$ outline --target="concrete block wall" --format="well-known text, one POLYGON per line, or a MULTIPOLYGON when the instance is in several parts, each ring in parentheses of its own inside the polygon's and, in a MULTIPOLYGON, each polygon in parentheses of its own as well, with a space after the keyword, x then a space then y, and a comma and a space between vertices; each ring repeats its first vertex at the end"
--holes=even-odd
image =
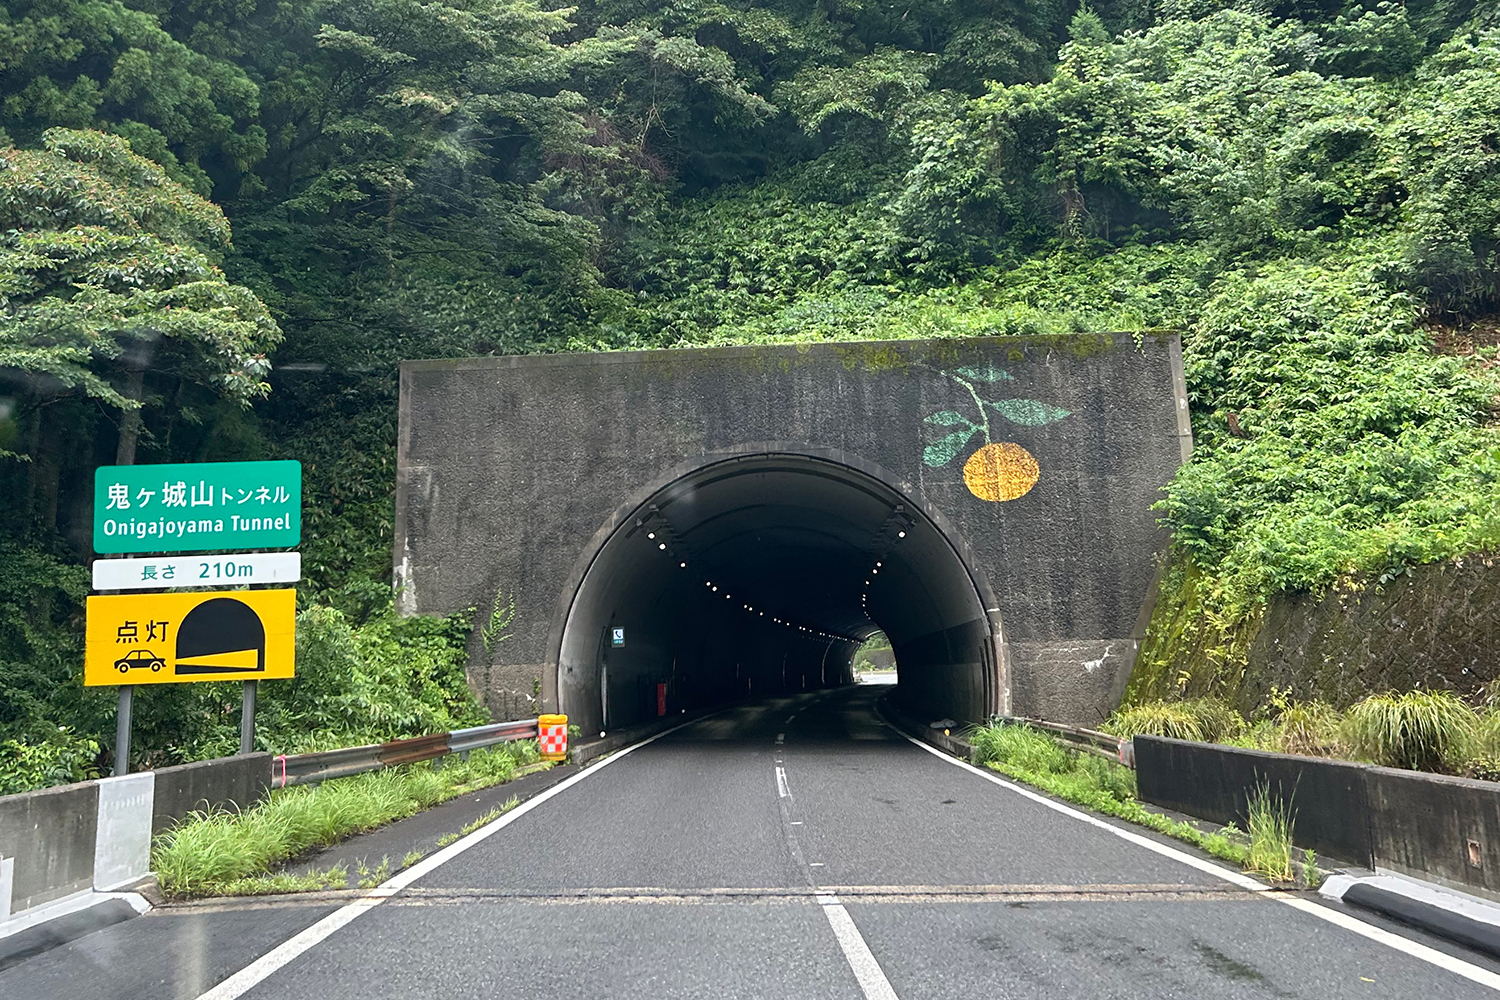
POLYGON ((1294 842, 1342 861, 1418 877, 1500 900, 1500 783, 1336 761, 1143 736, 1134 738, 1139 796, 1146 801, 1216 822, 1246 825, 1247 798, 1263 782, 1295 811, 1294 842))
POLYGON ((194 810, 209 807, 249 807, 265 795, 270 783, 270 754, 253 754, 38 790, 0 798, 0 923, 34 908, 81 892, 114 890, 149 874, 150 839, 194 810))

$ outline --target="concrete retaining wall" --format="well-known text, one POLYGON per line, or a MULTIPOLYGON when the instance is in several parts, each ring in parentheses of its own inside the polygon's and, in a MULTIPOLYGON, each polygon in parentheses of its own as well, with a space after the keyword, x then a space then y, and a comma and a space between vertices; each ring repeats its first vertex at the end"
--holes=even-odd
POLYGON ((93 877, 99 795, 97 782, 84 782, 0 798, 0 855, 14 859, 10 907, 13 914, 93 886, 93 877))
POLYGON ((1143 736, 1134 740, 1139 794, 1146 801, 1217 822, 1246 825, 1246 797, 1263 781, 1278 795, 1292 802, 1295 813, 1294 842, 1344 861, 1398 872, 1500 898, 1500 783, 1143 736))
POLYGON ((1382 768, 1366 768, 1366 778, 1371 809, 1371 837, 1375 866, 1492 894, 1500 894, 1500 783, 1382 768))
POLYGON ((1146 801, 1222 824, 1235 823, 1242 829, 1247 829, 1247 798, 1261 782, 1265 782, 1276 797, 1291 803, 1295 811, 1296 844, 1342 860, 1368 865, 1372 864, 1366 765, 1141 736, 1134 738, 1139 796, 1146 801))
POLYGON ((259 753, 200 762, 160 769, 155 772, 155 792, 151 823, 153 835, 162 832, 193 811, 215 808, 231 809, 242 808, 261 800, 266 794, 271 779, 270 754, 259 753))
POLYGON ((245 807, 263 798, 270 781, 270 754, 257 754, 203 762, 115 778, 109 778, 0 797, 0 922, 43 904, 83 891, 115 889, 148 874, 150 837, 203 806, 245 807))

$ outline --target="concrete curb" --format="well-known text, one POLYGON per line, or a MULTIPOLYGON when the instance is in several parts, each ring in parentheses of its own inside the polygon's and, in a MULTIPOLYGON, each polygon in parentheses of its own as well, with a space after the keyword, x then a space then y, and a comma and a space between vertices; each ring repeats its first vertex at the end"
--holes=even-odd
POLYGON ((948 733, 925 724, 893 707, 889 701, 890 693, 880 695, 876 702, 876 713, 894 728, 955 757, 972 763, 973 747, 961 737, 951 734, 954 727, 948 727, 948 733))
POLYGON ((1378 913, 1456 943, 1500 957, 1500 906, 1483 899, 1404 876, 1380 875, 1361 877, 1335 874, 1326 881, 1319 893, 1325 897, 1378 913))

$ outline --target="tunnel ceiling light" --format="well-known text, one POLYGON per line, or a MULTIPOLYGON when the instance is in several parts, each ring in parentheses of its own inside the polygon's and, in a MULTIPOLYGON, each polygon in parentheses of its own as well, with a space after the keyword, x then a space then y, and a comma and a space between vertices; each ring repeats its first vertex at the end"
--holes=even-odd
POLYGON ((679 563, 680 568, 686 568, 687 564, 685 561, 679 563))
POLYGON ((654 540, 656 536, 655 532, 648 532, 647 538, 654 540))
POLYGON ((717 586, 712 586, 712 588, 711 588, 713 592, 717 592, 718 589, 717 586))
POLYGON ((659 543, 657 547, 661 550, 665 550, 667 548, 666 547, 665 543, 659 543))
POLYGON ((875 565, 878 567, 882 566, 884 564, 880 561, 877 561, 875 565))
POLYGON ((903 538, 906 536, 906 532, 903 530, 898 532, 898 538, 903 538))

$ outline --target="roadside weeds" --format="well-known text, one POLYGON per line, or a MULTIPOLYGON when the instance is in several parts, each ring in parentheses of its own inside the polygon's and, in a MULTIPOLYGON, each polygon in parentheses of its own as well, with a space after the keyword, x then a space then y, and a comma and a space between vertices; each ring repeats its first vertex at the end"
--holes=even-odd
MULTIPOLYGON (((213 810, 197 813, 155 839, 151 862, 163 894, 174 899, 208 896, 257 895, 348 888, 352 877, 344 864, 313 872, 296 873, 283 870, 288 863, 354 835, 370 831, 448 800, 552 766, 539 760, 534 740, 473 751, 467 761, 449 756, 440 768, 427 761, 330 781, 319 785, 273 790, 265 800, 244 811, 213 810)), ((362 889, 375 886, 391 874, 390 857, 373 869, 361 864, 352 875, 362 889)), ((515 798, 480 819, 489 822, 518 802, 515 798)), ((397 869, 419 862, 420 852, 410 851, 397 869)))
POLYGON ((1147 809, 1136 797, 1135 772, 1113 761, 1069 747, 1047 734, 1021 725, 978 727, 966 735, 973 749, 973 762, 1077 805, 1142 826, 1191 845, 1279 886, 1302 886, 1315 890, 1324 877, 1313 851, 1293 852, 1293 820, 1289 803, 1281 803, 1267 790, 1251 802, 1248 834, 1232 824, 1208 833, 1193 824, 1147 809))

